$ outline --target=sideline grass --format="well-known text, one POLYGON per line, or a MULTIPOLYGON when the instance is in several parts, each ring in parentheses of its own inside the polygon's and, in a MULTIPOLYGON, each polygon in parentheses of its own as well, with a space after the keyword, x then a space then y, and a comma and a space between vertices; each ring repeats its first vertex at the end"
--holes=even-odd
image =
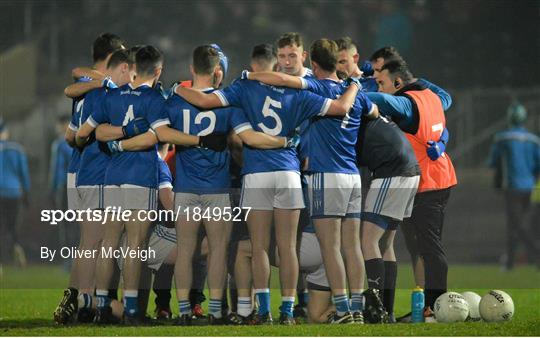
MULTIPOLYGON (((142 327, 107 327, 85 326, 57 327, 52 320, 52 313, 62 294, 61 287, 66 284, 67 276, 60 268, 40 266, 21 270, 4 267, 3 275, 0 279, 0 336, 140 336, 319 336, 459 336, 540 336, 540 273, 532 268, 519 268, 511 272, 502 272, 495 266, 455 266, 450 269, 449 279, 450 289, 457 291, 472 290, 482 295, 491 288, 503 289, 511 295, 516 306, 515 315, 511 322, 496 323, 416 324, 380 325, 343 325, 339 326, 302 324, 292 327, 268 326, 246 327, 211 327, 205 326, 187 327, 164 326, 142 327), (47 288, 35 289, 37 282, 47 288)), ((402 314, 408 311, 411 281, 410 271, 408 267, 400 267, 396 300, 396 314, 402 314)), ((274 290, 272 294, 273 310, 279 307, 279 290, 274 290)))

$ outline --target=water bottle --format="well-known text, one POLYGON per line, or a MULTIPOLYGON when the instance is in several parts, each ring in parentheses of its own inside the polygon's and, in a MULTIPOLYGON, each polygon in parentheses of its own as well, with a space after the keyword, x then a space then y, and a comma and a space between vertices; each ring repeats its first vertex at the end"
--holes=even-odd
POLYGON ((420 323, 424 322, 424 315, 423 315, 425 304, 424 294, 423 289, 418 286, 413 290, 411 300, 411 323, 420 323))

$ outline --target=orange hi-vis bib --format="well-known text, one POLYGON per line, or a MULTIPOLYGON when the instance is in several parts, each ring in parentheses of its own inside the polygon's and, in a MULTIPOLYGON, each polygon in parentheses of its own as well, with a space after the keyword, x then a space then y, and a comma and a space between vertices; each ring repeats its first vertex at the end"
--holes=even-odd
POLYGON ((436 161, 431 160, 427 155, 428 141, 438 141, 445 127, 446 123, 445 117, 441 102, 438 96, 428 89, 423 90, 416 90, 406 91, 404 94, 413 100, 418 109, 419 119, 418 131, 414 134, 404 133, 412 146, 421 170, 421 174, 418 192, 422 192, 432 190, 441 190, 458 184, 454 168, 450 158, 446 152, 441 155, 436 161))

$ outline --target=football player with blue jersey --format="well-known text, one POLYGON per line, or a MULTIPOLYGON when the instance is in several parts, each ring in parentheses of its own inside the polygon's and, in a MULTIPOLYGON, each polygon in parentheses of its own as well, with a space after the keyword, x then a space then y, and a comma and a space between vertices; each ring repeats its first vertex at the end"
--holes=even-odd
MULTIPOLYGON (((253 258, 252 265, 254 277, 254 285, 260 306, 257 321, 261 323, 271 323, 270 306, 268 250, 272 221, 274 221, 277 244, 281 259, 280 274, 282 289, 282 300, 280 322, 284 324, 294 324, 292 312, 298 277, 298 262, 296 248, 297 229, 300 209, 304 207, 297 154, 294 148, 264 150, 244 147, 243 185, 241 205, 252 209, 247 219, 253 250, 253 258)), ((205 109, 230 105, 242 107, 251 125, 256 130, 275 136, 288 136, 304 121, 314 116, 335 115, 344 116, 350 109, 356 97, 359 86, 356 82, 337 100, 327 99, 306 91, 270 86, 257 82, 244 80, 235 82, 224 90, 211 93, 205 93, 188 88, 176 87, 176 93, 183 97, 189 102, 205 109)))
MULTIPOLYGON (((336 312, 329 322, 336 323, 362 322, 362 289, 364 280, 363 261, 360 249, 359 235, 361 204, 361 184, 355 157, 355 147, 361 115, 378 116, 378 109, 363 94, 359 94, 354 106, 344 118, 320 117, 312 118, 308 127, 307 172, 310 206, 310 214, 319 239, 336 306, 336 312), (352 299, 350 306, 346 290, 346 282, 347 276, 352 299), (340 252, 344 253, 345 263, 340 252)), ((337 44, 333 40, 321 39, 314 42, 310 50, 312 68, 317 79, 307 79, 283 75, 276 73, 249 73, 248 78, 275 85, 286 85, 290 83, 294 87, 302 87, 326 97, 335 98, 340 96, 345 90, 336 73, 338 54, 337 44)))
MULTIPOLYGON (((73 97, 72 112, 72 118, 65 135, 65 138, 69 145, 73 147, 72 156, 68 167, 67 184, 68 209, 80 209, 80 198, 75 186, 76 178, 76 174, 78 170, 81 154, 80 150, 76 148, 75 137, 79 127, 83 104, 84 104, 84 93, 96 87, 91 87, 87 88, 82 88, 77 97, 73 97)), ((54 319, 59 324, 65 324, 69 322, 76 313, 76 309, 66 305, 74 303, 69 301, 78 298, 78 284, 82 281, 86 281, 93 280, 93 275, 87 274, 93 271, 93 267, 95 263, 94 259, 80 258, 76 258, 73 263, 70 277, 69 288, 64 291, 64 296, 54 313, 54 319)), ((93 59, 94 63, 93 68, 97 71, 105 73, 108 60, 114 51, 123 48, 123 42, 117 35, 106 33, 101 35, 94 41, 92 49, 93 59)), ((78 249, 83 250, 87 250, 91 249, 97 245, 101 239, 99 236, 93 236, 93 230, 82 228, 80 232, 80 240, 78 249)), ((87 78, 82 78, 70 86, 78 87, 82 86, 91 79, 87 78)))
POLYGON ((123 40, 119 37, 110 33, 103 33, 94 41, 93 48, 94 65, 91 67, 77 67, 72 70, 72 75, 76 82, 68 86, 64 89, 64 93, 68 98, 75 99, 82 97, 88 92, 90 91, 107 85, 110 80, 105 73, 110 55, 116 50, 125 48, 123 40))
MULTIPOLYGON (((277 71, 294 76, 310 78, 314 77, 311 69, 304 66, 307 57, 307 53, 304 49, 303 37, 298 32, 288 32, 281 35, 275 43, 277 50, 277 71)), ((298 303, 295 307, 293 313, 295 318, 302 318, 306 319, 307 300, 306 275, 300 272, 297 288, 298 303)), ((300 168, 303 169, 305 167, 306 153, 308 145, 307 128, 309 121, 305 121, 297 129, 300 136, 300 142, 297 148, 300 161, 300 168)), ((305 216, 309 218, 307 209, 302 209, 300 219, 305 216)), ((301 170, 301 180, 304 189, 306 180, 301 170)))
MULTIPOLYGON (((77 192, 80 197, 81 209, 103 209, 103 186, 105 178, 105 173, 110 157, 104 150, 105 145, 95 140, 94 127, 87 119, 99 109, 109 89, 107 86, 92 90, 86 94, 80 119, 82 124, 76 135, 77 146, 83 148, 76 181, 77 192)), ((127 50, 122 49, 113 53, 109 59, 105 73, 115 84, 122 85, 131 82, 134 76, 133 63, 127 50)), ((101 223, 84 220, 80 225, 90 237, 99 239, 94 245, 93 249, 97 249, 103 235, 103 227, 101 223)), ((79 280, 79 293, 86 294, 94 294, 94 278, 95 264, 86 273, 89 279, 79 280)))
MULTIPOLYGON (((87 119, 94 125, 104 124, 96 132, 96 139, 103 142, 131 136, 144 132, 142 135, 150 139, 144 148, 134 152, 123 152, 111 158, 105 172, 104 206, 127 210, 150 210, 154 210, 157 205, 158 171, 158 158, 156 147, 157 139, 151 131, 145 132, 148 127, 156 124, 163 109, 165 100, 159 92, 152 88, 160 77, 163 63, 163 54, 154 46, 143 46, 135 53, 135 67, 137 75, 134 82, 110 91, 105 97, 100 108, 87 119)), ((128 248, 135 249, 144 245, 151 222, 147 220, 131 219, 125 222, 115 220, 107 222, 102 247, 116 249, 122 231, 125 227, 128 248)), ((125 315, 124 319, 126 323, 137 322, 138 306, 137 307, 138 286, 141 264, 137 258, 127 256, 123 270, 125 315)), ((112 260, 100 256, 96 270, 96 293, 100 301, 99 309, 107 308, 109 302, 108 293, 109 281, 112 274, 112 260)))
POLYGON ((373 75, 374 71, 370 62, 368 61, 364 61, 361 67, 358 66, 359 58, 357 47, 350 37, 343 37, 336 40, 339 50, 339 54, 337 68, 338 73, 343 73, 345 77, 354 77, 358 79, 362 85, 362 90, 366 92, 375 92, 379 89, 377 83, 373 75))
MULTIPOLYGON (((177 223, 177 231, 179 244, 175 275, 180 316, 178 321, 179 325, 189 325, 191 318, 189 298, 189 292, 192 282, 192 262, 197 243, 197 235, 201 220, 197 220, 189 215, 198 209, 203 213, 227 212, 231 207, 229 194, 230 184, 229 164, 230 156, 228 151, 218 151, 203 148, 208 136, 212 134, 227 135, 232 128, 245 143, 252 147, 271 148, 283 148, 288 141, 283 137, 276 137, 253 131, 243 112, 237 108, 224 108, 207 111, 203 111, 193 106, 177 95, 173 95, 165 105, 165 114, 155 128, 158 137, 161 141, 170 142, 180 146, 190 145, 178 140, 183 133, 195 139, 199 138, 203 140, 202 147, 177 147, 176 152, 177 157, 175 191, 175 208, 181 215, 177 223)), ((210 325, 222 323, 221 302, 226 273, 226 254, 232 223, 221 219, 203 219, 209 243, 210 253, 208 261, 208 282, 210 291, 209 316, 210 325)), ((203 92, 212 92, 219 84, 216 80, 220 81, 219 51, 211 45, 203 45, 194 49, 191 70, 193 77, 193 88, 203 92)), ((224 137, 220 142, 223 148, 218 150, 225 150, 227 142, 224 137)))
POLYGON ((307 77, 313 77, 313 73, 311 69, 304 67, 304 63, 307 57, 307 51, 304 50, 303 44, 303 40, 299 33, 293 32, 288 32, 280 36, 276 43, 277 47, 277 51, 278 71, 294 76, 307 77))

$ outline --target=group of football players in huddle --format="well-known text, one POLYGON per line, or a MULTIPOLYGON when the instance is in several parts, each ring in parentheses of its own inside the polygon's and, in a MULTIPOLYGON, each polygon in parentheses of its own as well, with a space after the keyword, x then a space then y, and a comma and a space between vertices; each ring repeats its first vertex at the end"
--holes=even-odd
POLYGON ((73 101, 73 113, 65 139, 74 148, 68 175, 68 208, 76 210, 172 210, 175 217, 154 222, 138 217, 109 219, 104 225, 91 219, 82 220, 79 250, 117 249, 154 251, 144 263, 136 254, 117 259, 101 254, 97 259, 80 257, 74 260, 68 288, 53 317, 61 325, 72 321, 135 325, 153 322, 145 315, 151 288, 156 292, 156 319, 171 319, 170 297, 173 278, 178 306, 177 325, 189 325, 201 315, 200 298, 193 297, 193 290, 208 287, 208 324, 272 324, 270 288, 271 265, 279 269, 281 300, 279 324, 294 325, 301 318, 314 323, 370 323, 395 322, 393 310, 397 269, 393 243, 398 225, 405 219, 411 224, 405 232, 417 281, 426 287, 426 316, 430 316, 431 299, 446 289, 446 271, 442 283, 440 254, 434 251, 441 239, 422 228, 418 219, 431 219, 417 203, 418 196, 428 196, 428 203, 446 204, 439 195, 455 184, 452 165, 445 151, 448 136, 443 113, 452 104, 449 94, 427 80, 414 78, 400 54, 392 47, 381 48, 359 67, 358 50, 350 38, 315 40, 306 52, 299 33, 284 33, 275 43, 253 46, 249 71, 245 70, 228 86, 223 85, 230 61, 217 43, 194 47, 190 68, 192 79, 165 88, 159 81, 164 66, 164 54, 155 46, 139 45, 128 48, 118 36, 108 33, 100 35, 93 44, 93 66, 73 69, 74 82, 64 91, 73 101), (121 275, 122 301, 116 299, 121 275), (303 66, 309 53, 311 68, 303 66))

